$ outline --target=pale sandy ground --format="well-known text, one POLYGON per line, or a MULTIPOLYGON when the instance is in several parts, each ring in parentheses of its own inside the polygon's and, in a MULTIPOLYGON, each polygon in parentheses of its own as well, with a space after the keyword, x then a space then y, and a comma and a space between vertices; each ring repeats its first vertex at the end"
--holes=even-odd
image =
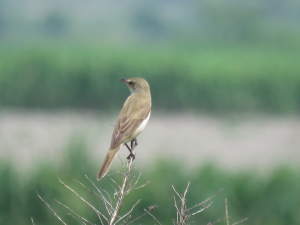
MULTIPOLYGON (((223 118, 204 115, 188 114, 172 114, 153 112, 148 125, 145 130, 138 138, 137 157, 136 163, 143 165, 150 165, 153 159, 164 158, 178 160, 190 168, 211 161, 230 169, 253 168, 263 170, 284 164, 296 166, 300 163, 300 118, 295 116, 291 117, 267 116, 228 116, 223 118)), ((42 111, 29 111, 1 110, 0 115, 0 156, 2 160, 12 159, 15 164, 22 170, 30 168, 37 164, 39 160, 44 159, 50 160, 57 164, 62 162, 64 152, 72 138, 84 137, 88 146, 87 154, 91 154, 93 163, 101 164, 109 146, 114 123, 117 115, 105 115, 100 112, 42 111)), ((125 158, 129 153, 124 146, 121 150, 121 157, 125 158)), ((119 163, 116 159, 113 165, 118 167, 119 163)))

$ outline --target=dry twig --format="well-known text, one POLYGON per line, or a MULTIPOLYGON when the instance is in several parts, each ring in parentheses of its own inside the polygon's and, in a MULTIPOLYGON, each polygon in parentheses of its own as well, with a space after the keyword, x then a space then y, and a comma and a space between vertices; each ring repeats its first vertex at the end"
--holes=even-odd
MULTIPOLYGON (((161 224, 152 213, 149 212, 159 207, 157 205, 149 206, 148 210, 144 209, 145 213, 130 221, 131 217, 130 215, 136 206, 140 203, 141 199, 140 199, 132 206, 130 210, 121 216, 119 215, 125 197, 132 191, 143 187, 147 185, 149 181, 139 186, 137 186, 143 171, 136 178, 132 173, 133 166, 132 161, 133 161, 131 157, 127 163, 127 170, 123 169, 124 173, 114 173, 122 178, 120 183, 117 178, 110 178, 111 183, 109 183, 114 190, 113 199, 107 191, 97 187, 86 175, 86 177, 93 186, 94 190, 89 188, 79 181, 75 180, 78 183, 103 205, 106 211, 105 213, 101 212, 78 194, 78 193, 68 186, 58 177, 59 182, 62 184, 93 210, 97 215, 101 224, 102 225, 106 224, 115 225, 124 220, 124 224, 130 225, 146 215, 150 215, 159 225, 161 224)), ((178 193, 173 185, 171 185, 176 195, 174 197, 174 204, 176 211, 176 222, 173 218, 173 225, 187 225, 193 222, 187 223, 187 222, 191 217, 203 211, 211 206, 212 202, 207 203, 224 189, 222 189, 209 198, 189 208, 186 206, 186 196, 190 185, 190 181, 182 194, 178 193), (179 198, 179 201, 175 200, 179 198)), ((71 212, 69 214, 79 223, 83 225, 89 224, 93 224, 59 201, 54 200, 71 212)), ((230 225, 229 220, 227 203, 227 199, 225 199, 225 212, 226 216, 224 219, 220 219, 213 223, 208 223, 208 225, 214 225, 226 219, 228 225, 230 225)), ((58 219, 65 225, 67 225, 43 199, 37 192, 38 197, 42 200, 58 219)), ((248 219, 246 218, 231 225, 236 225, 248 219)), ((30 222, 34 225, 33 217, 30 222)))
POLYGON ((44 199, 40 196, 38 192, 37 193, 38 196, 46 205, 53 213, 64 225, 67 225, 56 213, 50 206, 45 200, 44 202, 44 199))
POLYGON ((231 225, 229 223, 228 211, 227 206, 227 199, 225 199, 225 209, 226 217, 227 225, 231 225))
MULTIPOLYGON (((81 200, 91 208, 97 215, 101 224, 103 225, 106 224, 113 225, 117 224, 121 221, 127 219, 126 224, 130 224, 148 214, 152 217, 158 222, 158 221, 150 212, 159 206, 152 206, 148 208, 149 211, 145 210, 146 213, 138 217, 130 222, 129 219, 131 218, 130 214, 141 200, 139 200, 132 206, 130 210, 123 215, 119 217, 120 210, 123 203, 124 198, 132 191, 143 187, 147 185, 149 181, 141 185, 137 186, 143 171, 143 169, 135 180, 135 177, 132 173, 133 166, 132 162, 132 158, 130 158, 127 164, 127 170, 123 169, 123 173, 114 173, 121 177, 121 182, 118 182, 117 177, 111 179, 110 177, 111 183, 109 183, 114 191, 113 198, 111 196, 107 191, 97 187, 86 175, 86 177, 93 186, 94 190, 89 188, 79 181, 75 180, 78 183, 86 190, 95 198, 105 207, 106 212, 101 212, 94 206, 87 201, 82 197, 75 191, 67 185, 57 176, 59 182, 73 193, 81 200), (116 198, 116 200, 112 200, 116 198)), ((60 202, 56 200, 55 201, 70 211, 69 215, 73 217, 77 222, 83 225, 89 224, 93 224, 83 217, 78 214, 67 206, 60 202)), ((39 198, 44 202, 53 213, 62 223, 66 225, 66 224, 55 212, 38 194, 39 198)), ((31 219, 33 225, 34 225, 33 219, 31 219)))
POLYGON ((214 197, 223 190, 223 189, 218 192, 213 196, 204 201, 197 204, 190 208, 187 208, 186 203, 186 194, 187 194, 190 183, 191 182, 189 182, 182 196, 176 190, 174 186, 172 184, 172 187, 174 191, 179 198, 179 202, 180 208, 177 206, 178 202, 176 201, 176 197, 174 196, 175 207, 177 214, 176 222, 175 220, 173 220, 173 224, 176 225, 185 225, 189 218, 203 211, 209 207, 211 206, 212 202, 210 204, 206 205, 207 202, 214 197), (190 211, 197 207, 199 207, 201 208, 195 211, 196 212, 192 212, 190 211))
MULTIPOLYGON (((228 210, 227 203, 227 199, 225 199, 225 208, 226 218, 225 218, 227 222, 227 225, 230 225, 229 221, 228 210)), ((249 218, 245 218, 241 220, 231 225, 236 225, 243 222, 249 218)))

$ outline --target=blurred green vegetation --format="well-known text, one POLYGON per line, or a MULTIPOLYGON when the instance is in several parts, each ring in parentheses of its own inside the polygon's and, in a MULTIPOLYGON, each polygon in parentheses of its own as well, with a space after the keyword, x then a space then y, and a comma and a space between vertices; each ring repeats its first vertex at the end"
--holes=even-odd
MULTIPOLYGON (((206 224, 225 217, 225 208, 224 199, 228 199, 228 209, 231 222, 236 222, 246 217, 250 219, 243 224, 259 224, 272 225, 299 224, 300 220, 299 212, 300 204, 300 175, 297 170, 286 167, 281 167, 268 174, 263 175, 256 171, 230 171, 211 164, 201 166, 188 171, 183 161, 163 161, 159 160, 148 169, 144 171, 141 180, 141 184, 148 179, 150 184, 129 194, 125 200, 121 210, 121 214, 127 211, 139 198, 143 199, 132 213, 132 219, 143 213, 143 209, 155 204, 161 205, 152 213, 159 219, 162 224, 167 224, 176 218, 173 198, 174 194, 171 185, 174 185, 178 193, 182 193, 190 180, 191 184, 187 196, 187 205, 191 206, 208 198, 221 189, 226 188, 213 199, 213 205, 193 219, 198 224, 206 224)), ((29 223, 32 216, 36 225, 59 224, 58 220, 41 200, 37 197, 36 190, 68 224, 76 224, 71 216, 66 215, 67 211, 53 200, 56 199, 69 207, 92 222, 99 224, 98 218, 93 211, 62 185, 58 181, 56 174, 65 183, 103 212, 103 206, 73 179, 76 179, 92 189, 91 183, 84 177, 85 174, 100 187, 113 192, 109 184, 109 177, 105 178, 99 182, 95 181, 98 170, 98 166, 91 165, 90 160, 86 154, 87 147, 83 139, 78 138, 70 143, 67 153, 60 166, 56 167, 48 162, 40 162, 36 169, 30 173, 23 174, 17 171, 9 162, 0 164, 0 223, 8 225, 16 224, 21 225, 29 223)), ((152 219, 146 217, 138 222, 142 224, 153 224, 152 219)), ((135 168, 134 173, 138 174, 142 168, 135 168)))
POLYGON ((300 68, 299 61, 300 55, 299 46, 287 47, 268 47, 268 43, 252 45, 235 44, 221 45, 181 46, 171 45, 167 47, 112 47, 93 44, 87 45, 65 44, 40 44, 26 46, 0 46, 0 106, 5 107, 53 108, 85 108, 106 110, 119 109, 130 92, 118 79, 138 76, 146 78, 150 83, 153 99, 153 105, 154 109, 171 110, 199 110, 213 112, 252 111, 259 111, 281 113, 300 113, 300 68))

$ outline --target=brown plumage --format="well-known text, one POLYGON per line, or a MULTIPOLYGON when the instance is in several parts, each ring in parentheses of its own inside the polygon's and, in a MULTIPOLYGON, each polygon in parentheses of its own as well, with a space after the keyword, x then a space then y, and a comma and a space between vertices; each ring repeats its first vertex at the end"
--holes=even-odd
POLYGON ((102 166, 98 174, 97 179, 99 180, 106 175, 112 163, 112 162, 119 150, 122 145, 135 139, 145 127, 147 123, 150 116, 151 110, 151 98, 150 89, 147 81, 142 78, 131 78, 129 79, 121 79, 122 82, 126 83, 130 90, 131 94, 126 100, 116 122, 112 136, 110 148, 105 158, 102 166))

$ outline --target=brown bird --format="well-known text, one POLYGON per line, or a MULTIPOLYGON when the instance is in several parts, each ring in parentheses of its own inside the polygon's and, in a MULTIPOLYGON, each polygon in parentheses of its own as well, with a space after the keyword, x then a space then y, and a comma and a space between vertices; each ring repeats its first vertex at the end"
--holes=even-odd
POLYGON ((136 138, 141 132, 145 127, 150 117, 151 109, 151 98, 150 89, 149 85, 145 79, 141 78, 131 78, 129 79, 121 79, 120 81, 124 82, 130 88, 131 94, 126 100, 116 122, 112 136, 110 148, 105 158, 102 166, 98 174, 97 179, 99 180, 106 175, 112 163, 112 162, 119 150, 124 143, 130 152, 130 154, 127 159, 131 157, 135 158, 134 152, 132 150, 137 144, 136 138), (127 144, 127 142, 131 142, 131 149, 127 144))

